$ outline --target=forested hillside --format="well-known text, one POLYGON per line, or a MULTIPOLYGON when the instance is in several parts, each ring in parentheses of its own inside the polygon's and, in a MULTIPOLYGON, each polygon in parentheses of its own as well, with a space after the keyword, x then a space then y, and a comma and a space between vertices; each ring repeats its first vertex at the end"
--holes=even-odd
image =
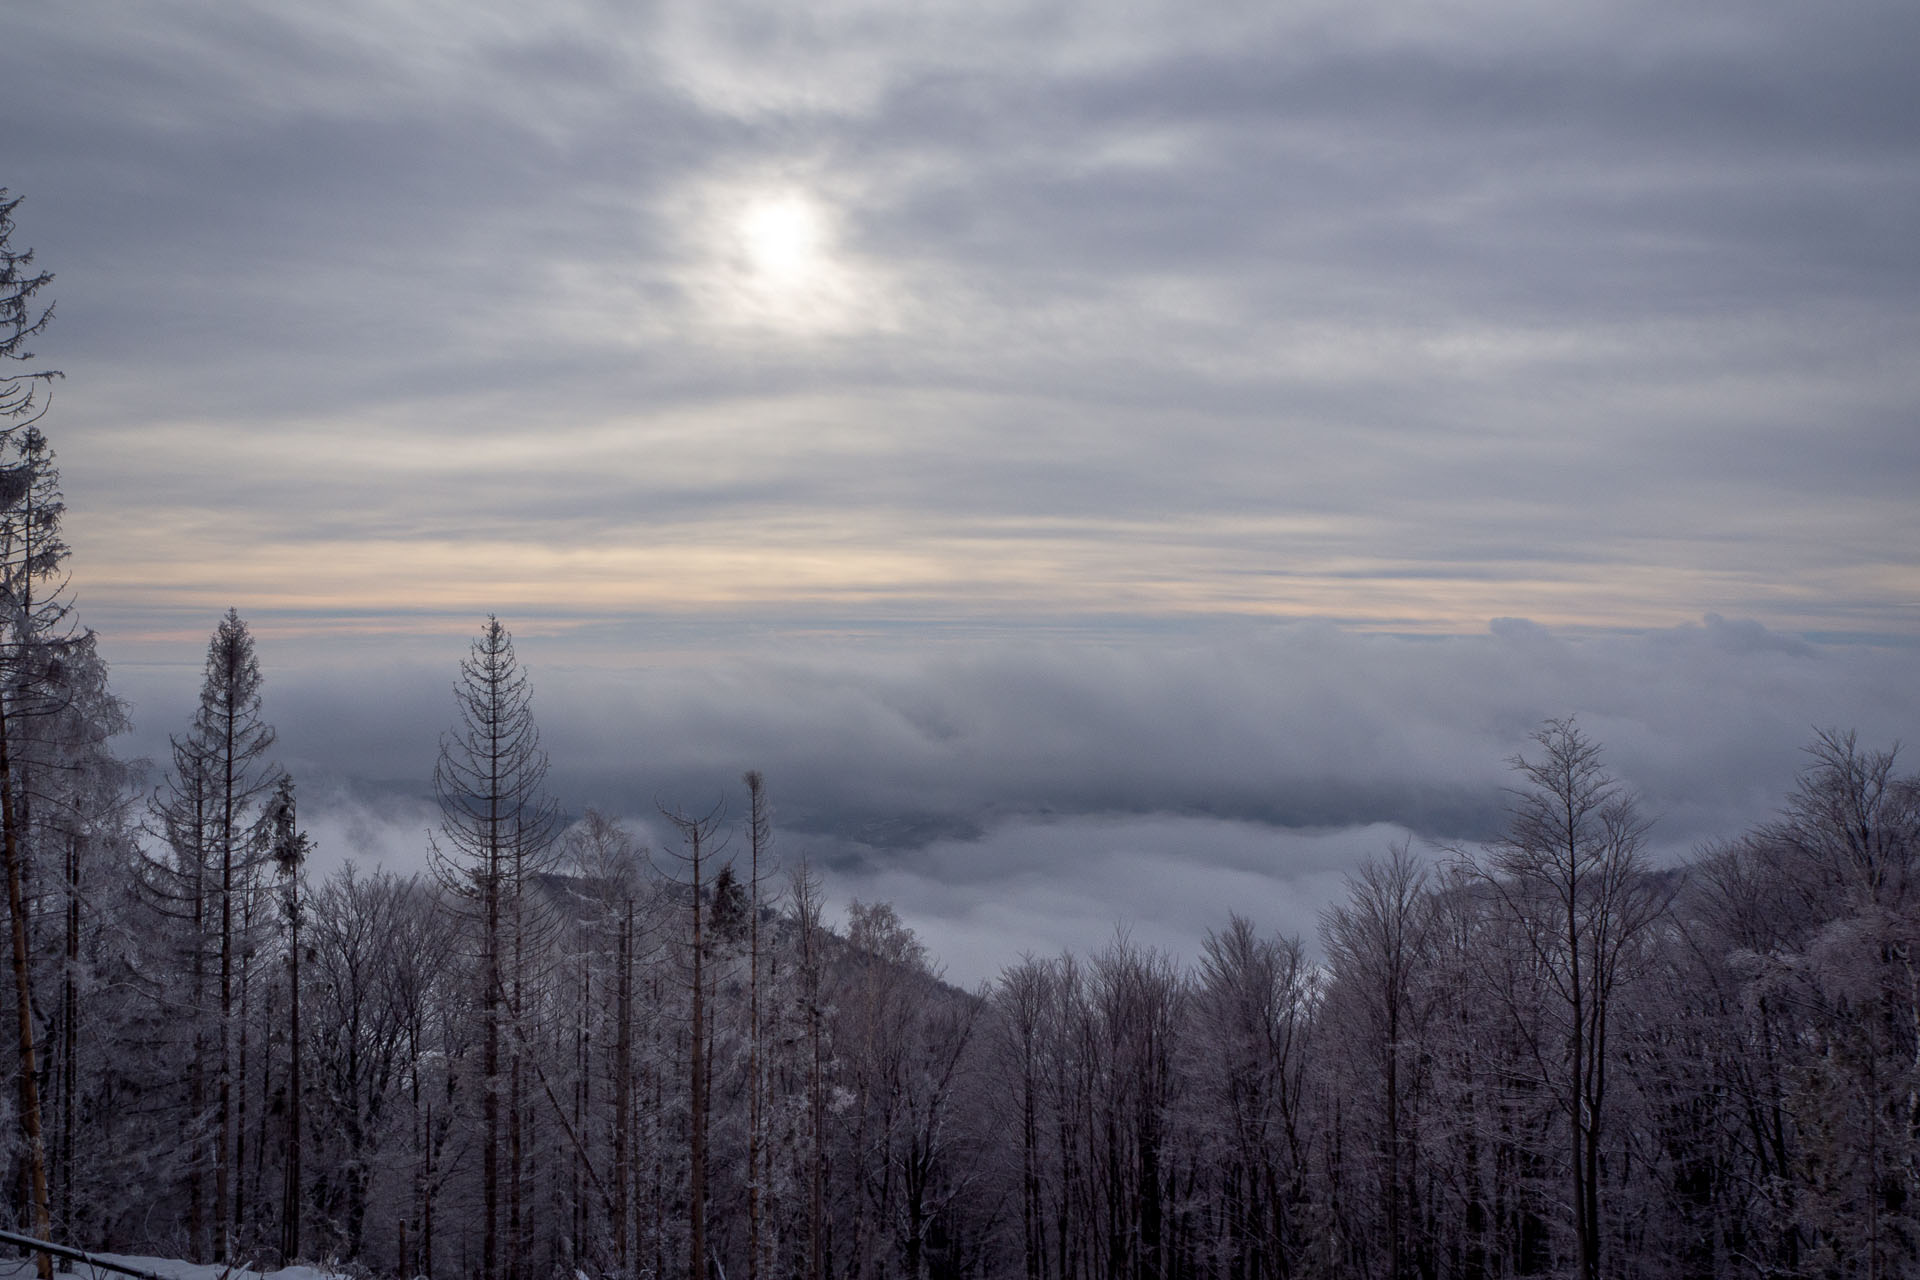
MULTIPOLYGON (((1484 847, 1380 850, 1313 938, 1265 937, 1230 905, 1191 967, 1120 937, 1099 954, 1016 959, 987 990, 957 991, 888 904, 857 903, 830 929, 820 877, 772 845, 772 781, 746 772, 731 808, 670 812, 673 844, 649 850, 609 815, 560 813, 549 797, 531 687, 505 627, 490 618, 461 662, 433 780, 441 816, 419 876, 354 866, 312 878, 295 782, 277 766, 252 636, 238 611, 213 621, 198 709, 144 783, 110 749, 125 720, 94 637, 69 615, 59 475, 40 423, 52 378, 35 371, 0 382, 1 799, 10 954, 4 1131, 8 1225, 82 1247, 235 1263, 331 1259, 362 1275, 529 1280, 557 1275, 832 1280, 1135 1280, 1372 1277, 1904 1275, 1920 1267, 1919 784, 1889 751, 1823 732, 1776 820, 1668 868, 1646 861, 1647 820, 1573 720, 1547 721, 1516 760, 1506 834, 1484 847)), ((46 319, 29 255, 0 260, 0 356, 16 357, 46 319)))

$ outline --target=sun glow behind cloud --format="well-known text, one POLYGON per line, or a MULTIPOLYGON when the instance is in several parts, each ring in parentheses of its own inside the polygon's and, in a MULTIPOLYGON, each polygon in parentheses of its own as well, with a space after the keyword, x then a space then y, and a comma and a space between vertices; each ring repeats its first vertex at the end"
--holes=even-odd
POLYGON ((886 329, 893 323, 888 281, 872 264, 862 261, 846 243, 843 211, 823 182, 803 182, 774 174, 701 179, 676 194, 666 216, 676 229, 683 259, 676 274, 698 317, 715 330, 774 340, 827 339, 886 329))
POLYGON ((737 220, 737 229, 751 272, 773 288, 803 289, 821 274, 826 264, 826 231, 821 210, 812 200, 795 191, 753 199, 741 212, 737 220))

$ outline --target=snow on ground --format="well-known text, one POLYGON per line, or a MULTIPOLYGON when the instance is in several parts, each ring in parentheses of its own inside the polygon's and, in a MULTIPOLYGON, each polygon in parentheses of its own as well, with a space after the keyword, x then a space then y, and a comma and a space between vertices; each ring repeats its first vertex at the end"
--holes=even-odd
MULTIPOLYGON (((91 1255, 101 1260, 160 1276, 167 1280, 342 1280, 339 1273, 307 1265, 298 1265, 278 1270, 266 1271, 215 1264, 200 1264, 165 1258, 100 1253, 91 1255)), ((122 1273, 77 1262, 56 1260, 56 1280, 128 1280, 122 1273)), ((32 1280, 35 1274, 33 1258, 0 1258, 0 1280, 32 1280)))

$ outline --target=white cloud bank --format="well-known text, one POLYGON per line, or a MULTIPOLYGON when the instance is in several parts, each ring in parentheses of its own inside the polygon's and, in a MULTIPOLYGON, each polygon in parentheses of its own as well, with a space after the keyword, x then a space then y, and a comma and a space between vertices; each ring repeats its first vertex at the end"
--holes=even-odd
MULTIPOLYGON (((1408 638, 1300 624, 1177 644, 1149 634, 1128 640, 974 643, 941 649, 895 640, 798 655, 782 646, 702 663, 581 664, 564 637, 520 637, 557 794, 572 813, 591 805, 658 829, 658 803, 700 810, 739 793, 740 772, 758 767, 769 781, 784 859, 810 858, 828 872, 835 896, 893 899, 960 979, 977 980, 1026 951, 1094 947, 1124 921, 1137 939, 1194 955, 1199 937, 1236 909, 1272 929, 1309 934, 1345 870, 1404 836, 1427 848, 1490 837, 1501 826, 1509 759, 1546 718, 1574 714, 1655 819, 1655 854, 1670 861, 1767 817, 1786 795, 1815 727, 1855 728, 1872 745, 1913 738, 1920 729, 1920 650, 1816 644, 1747 622, 1710 617, 1700 624, 1648 633, 1564 635, 1512 618, 1475 637, 1408 638)), ((326 858, 343 852, 418 867, 432 813, 428 780, 439 733, 451 724, 454 651, 441 664, 279 672, 264 641, 270 715, 326 858)), ((120 682, 138 701, 140 748, 157 754, 171 718, 184 722, 192 692, 191 668, 130 668, 120 682)))

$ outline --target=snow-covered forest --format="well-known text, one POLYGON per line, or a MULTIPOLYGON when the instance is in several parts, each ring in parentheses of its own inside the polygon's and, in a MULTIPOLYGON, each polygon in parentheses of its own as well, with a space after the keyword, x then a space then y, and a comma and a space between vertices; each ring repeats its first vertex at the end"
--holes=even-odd
MULTIPOLYGON (((887 903, 857 903, 830 928, 820 876, 770 843, 777 780, 746 771, 729 809, 670 812, 671 846, 647 850, 613 817, 561 812, 547 796, 534 693, 505 627, 492 618, 448 669, 457 690, 432 778, 442 818, 417 876, 353 866, 310 877, 295 780, 277 766, 252 636, 238 611, 213 620, 198 709, 147 778, 113 752, 126 720, 96 638, 71 613, 56 455, 41 427, 51 378, 33 370, 0 382, 1 800, 10 949, 3 1131, 9 1226, 82 1247, 229 1263, 327 1260, 360 1275, 529 1280, 557 1275, 859 1280, 1581 1276, 1895 1276, 1920 1269, 1920 885, 1920 785, 1888 748, 1822 732, 1775 820, 1666 868, 1646 859, 1648 821, 1577 722, 1546 721, 1515 761, 1507 831, 1484 847, 1380 850, 1312 938, 1268 937, 1229 909, 1191 967, 1119 936, 1098 954, 1015 958, 986 989, 959 991, 887 903)), ((20 357, 47 317, 30 254, 0 258, 0 356, 20 357)))

